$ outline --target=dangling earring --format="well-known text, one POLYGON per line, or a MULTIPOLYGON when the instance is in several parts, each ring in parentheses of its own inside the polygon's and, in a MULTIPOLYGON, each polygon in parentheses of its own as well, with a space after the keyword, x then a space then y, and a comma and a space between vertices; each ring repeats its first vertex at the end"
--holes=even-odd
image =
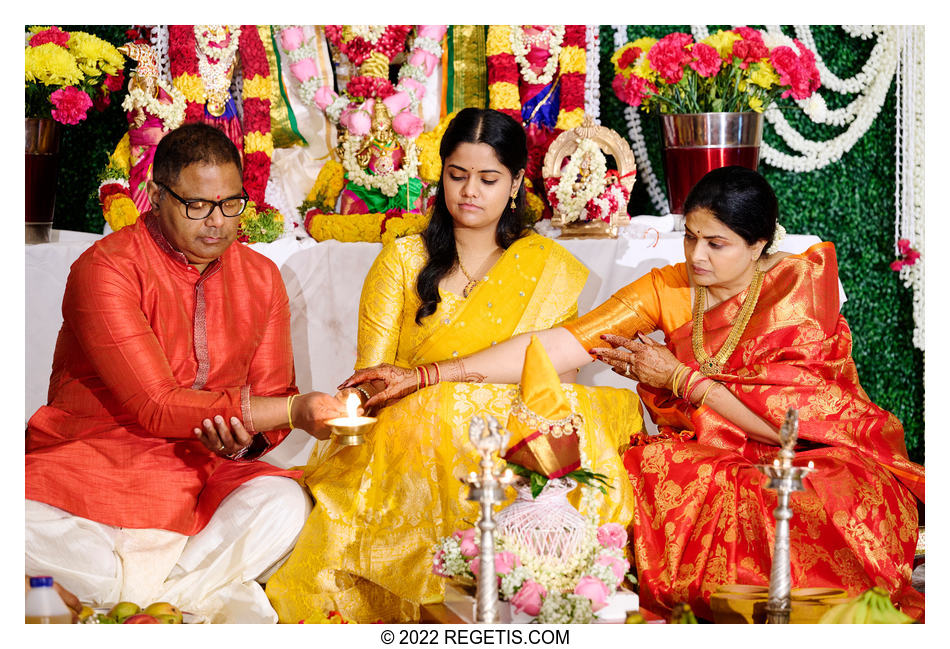
POLYGON ((510 208, 513 212, 516 208, 516 194, 511 197, 510 206, 510 208))

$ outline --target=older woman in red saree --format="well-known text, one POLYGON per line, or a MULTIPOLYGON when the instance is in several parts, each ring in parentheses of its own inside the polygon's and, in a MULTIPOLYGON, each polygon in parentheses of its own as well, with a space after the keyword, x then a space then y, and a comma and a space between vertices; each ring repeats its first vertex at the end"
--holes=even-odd
MULTIPOLYGON (((638 391, 660 435, 634 434, 624 458, 636 498, 631 541, 644 607, 664 613, 680 602, 688 602, 699 616, 712 619, 708 600, 720 584, 767 584, 770 572, 776 498, 755 464, 772 462, 777 450, 779 428, 789 405, 798 409, 800 423, 796 462, 814 461, 816 470, 804 479, 806 490, 791 497, 791 558, 793 587, 836 586, 855 594, 873 586, 885 587, 910 615, 919 615, 924 599, 909 586, 917 533, 917 499, 924 500, 924 469, 908 459, 900 421, 871 402, 860 385, 851 352, 851 332, 839 309, 837 263, 832 243, 817 244, 800 256, 769 251, 777 224, 777 199, 765 180, 753 171, 731 167, 710 172, 692 191, 686 203, 685 263, 653 270, 580 319, 538 334, 559 372, 590 361, 590 354, 613 366, 614 371, 639 381, 638 391), (666 346, 642 335, 661 330, 666 346)), ((520 336, 462 361, 463 371, 502 382, 518 371, 528 336, 520 336)), ((382 368, 355 376, 354 381, 386 377, 385 396, 412 388, 391 368, 382 368)))

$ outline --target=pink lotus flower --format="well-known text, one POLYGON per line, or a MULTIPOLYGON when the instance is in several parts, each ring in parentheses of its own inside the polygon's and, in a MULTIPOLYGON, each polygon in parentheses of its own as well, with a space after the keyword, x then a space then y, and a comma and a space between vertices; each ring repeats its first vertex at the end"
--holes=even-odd
POLYGON ((312 58, 305 58, 289 65, 290 70, 301 83, 306 81, 309 79, 317 76, 317 71, 315 63, 312 58))
POLYGON ((617 580, 615 585, 618 586, 622 583, 626 573, 629 568, 629 564, 626 560, 616 557, 608 555, 605 555, 598 558, 594 563, 598 565, 606 565, 611 568, 617 580))
POLYGON ((72 86, 68 86, 54 91, 50 96, 50 101, 56 107, 50 112, 53 118, 63 124, 75 124, 86 118, 88 110, 93 104, 88 94, 72 86))
POLYGON ((688 65, 701 76, 706 78, 711 77, 717 74, 721 65, 721 60, 716 49, 704 43, 697 43, 692 50, 693 59, 688 65))
POLYGON ((49 29, 38 32, 29 39, 29 44, 32 48, 47 43, 53 43, 67 48, 69 37, 68 33, 53 25, 49 29))
POLYGON ((447 30, 447 25, 419 25, 417 28, 417 36, 428 38, 438 41, 444 36, 447 30))
POLYGON ((460 539, 460 550, 463 556, 473 557, 479 554, 478 547, 475 542, 475 538, 476 532, 475 528, 470 528, 463 531, 457 531, 453 533, 453 537, 460 539))
POLYGON ((373 108, 374 100, 369 100, 357 108, 347 110, 342 113, 340 118, 340 122, 351 134, 360 136, 369 133, 372 125, 371 118, 373 108))
POLYGON ((598 528, 597 533, 597 540, 603 547, 621 549, 624 547, 627 541, 627 534, 623 526, 617 523, 606 523, 598 528))
POLYGON ((286 51, 292 51, 300 47, 304 40, 304 33, 302 27, 291 27, 283 29, 280 33, 282 47, 286 51))
POLYGON ((404 91, 400 91, 393 94, 383 100, 391 115, 395 116, 400 112, 409 107, 411 101, 408 93, 404 91))
POLYGON ((404 111, 396 115, 393 119, 393 128, 397 133, 410 139, 414 139, 420 135, 424 129, 424 122, 422 119, 408 111, 404 111))
POLYGON ((411 54, 408 61, 411 65, 423 68, 427 76, 431 75, 438 61, 434 54, 426 50, 416 49, 411 54))
POLYGON ((595 577, 589 575, 581 578, 578 582, 573 592, 578 595, 586 597, 592 601, 592 609, 596 611, 606 606, 611 591, 605 583, 595 577))
POLYGON ((323 86, 318 88, 314 94, 313 100, 314 102, 320 110, 325 110, 338 96, 330 86, 323 86))
POLYGON ((543 599, 547 594, 546 589, 538 583, 530 579, 524 581, 522 585, 510 601, 512 606, 518 611, 522 611, 531 616, 537 616, 540 610, 543 599))

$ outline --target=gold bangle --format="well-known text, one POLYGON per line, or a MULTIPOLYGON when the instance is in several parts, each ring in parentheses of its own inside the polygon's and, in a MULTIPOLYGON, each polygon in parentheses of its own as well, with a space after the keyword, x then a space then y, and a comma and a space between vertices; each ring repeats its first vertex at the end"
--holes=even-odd
POLYGON ((682 398, 688 402, 691 389, 695 389, 697 383, 695 383, 697 376, 697 371, 690 369, 686 375, 685 384, 683 387, 683 393, 682 398))
POLYGON ((679 381, 681 374, 688 368, 684 364, 680 363, 674 372, 672 379, 672 392, 675 397, 679 397, 677 389, 677 385, 679 381))
POLYGON ((699 407, 703 406, 707 396, 710 391, 717 383, 715 380, 710 379, 711 382, 704 392, 700 401, 699 407))
POLYGON ((352 387, 362 394, 366 400, 362 402, 368 401, 371 397, 370 393, 364 388, 360 384, 352 387))
POLYGON ((293 394, 288 397, 287 404, 288 423, 291 430, 293 430, 295 427, 292 421, 292 406, 293 400, 300 394, 293 394))

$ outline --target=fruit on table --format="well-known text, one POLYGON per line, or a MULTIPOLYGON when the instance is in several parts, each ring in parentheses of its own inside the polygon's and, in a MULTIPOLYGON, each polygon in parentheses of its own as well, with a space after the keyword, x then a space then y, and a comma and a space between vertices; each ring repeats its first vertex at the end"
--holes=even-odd
POLYGON ((680 603, 674 607, 671 613, 670 623, 690 624, 694 624, 698 623, 696 616, 689 605, 685 603, 680 603))
POLYGON ((828 610, 818 622, 822 623, 843 624, 872 624, 913 623, 915 620, 895 608, 887 591, 879 587, 873 587, 851 600, 837 605, 828 610))
POLYGON ((162 624, 155 616, 143 613, 139 613, 128 617, 124 620, 123 624, 162 624))
POLYGON ((170 623, 181 624, 183 617, 181 610, 172 604, 167 602, 155 602, 146 607, 143 612, 157 618, 164 623, 170 623), (169 618, 167 620, 162 618, 169 618))
POLYGON ((94 614, 94 610, 87 605, 83 605, 82 609, 78 615, 80 622, 84 621, 92 615, 94 614))
POLYGON ((135 615, 141 612, 141 608, 133 602, 124 601, 116 604, 111 608, 107 614, 107 616, 122 624, 129 616, 135 615))
POLYGON ((628 614, 625 620, 625 624, 639 624, 646 623, 646 620, 642 614, 638 611, 633 611, 628 614))

